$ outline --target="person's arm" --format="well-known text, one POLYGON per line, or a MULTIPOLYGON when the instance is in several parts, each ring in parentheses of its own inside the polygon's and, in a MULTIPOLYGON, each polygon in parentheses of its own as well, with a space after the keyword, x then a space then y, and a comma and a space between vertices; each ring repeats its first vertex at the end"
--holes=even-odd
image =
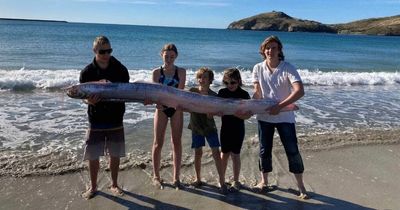
POLYGON ((160 69, 158 68, 156 69, 154 69, 152 75, 152 82, 154 83, 158 83, 158 81, 160 78, 160 69))
POLYGON ((277 104, 278 105, 273 106, 269 109, 269 113, 272 115, 276 115, 279 114, 280 110, 286 106, 295 102, 304 96, 304 88, 302 82, 298 81, 291 83, 292 88, 292 92, 291 93, 288 97, 277 104))
MULTIPOLYGON (((91 67, 88 65, 82 70, 80 74, 79 81, 81 83, 91 82, 89 78, 91 78, 89 68, 91 67)), ((95 95, 91 95, 86 99, 82 99, 83 103, 90 105, 94 105, 100 101, 102 99, 99 96, 95 95)))
MULTIPOLYGON (((178 89, 182 89, 182 91, 185 87, 186 79, 186 70, 182 68, 179 68, 178 70, 178 74, 179 80, 178 89)), ((186 110, 185 110, 178 106, 179 107, 175 107, 176 110, 184 111, 188 111, 186 110)))
POLYGON ((252 98, 255 99, 262 99, 262 93, 261 88, 259 82, 254 82, 253 85, 254 89, 254 93, 252 98))
POLYGON ((124 76, 123 74, 124 81, 122 82, 126 83, 129 83, 130 79, 130 77, 128 69, 124 66, 123 65, 124 71, 123 72, 124 76))
POLYGON ((180 68, 178 69, 179 83, 178 87, 179 89, 183 89, 185 88, 186 78, 186 70, 182 68, 180 68))
MULTIPOLYGON (((158 83, 158 81, 160 77, 160 69, 158 68, 156 69, 154 69, 152 75, 152 82, 154 83, 158 83)), ((154 101, 153 101, 149 99, 145 99, 143 103, 145 105, 149 105, 154 104, 154 101)), ((158 105, 157 103, 157 108, 160 109, 161 109, 161 105, 158 105)))

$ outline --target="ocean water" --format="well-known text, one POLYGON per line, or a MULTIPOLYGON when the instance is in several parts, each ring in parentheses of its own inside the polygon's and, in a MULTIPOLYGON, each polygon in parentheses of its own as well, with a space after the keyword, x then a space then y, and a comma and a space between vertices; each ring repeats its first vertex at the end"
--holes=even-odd
MULTIPOLYGON (((297 103, 301 109, 297 113, 297 128, 301 142, 311 135, 343 134, 366 130, 375 130, 380 131, 400 129, 400 37, 362 36, 309 33, 295 33, 228 30, 96 24, 39 22, 11 21, 0 21, 0 174, 16 176, 34 174, 54 174, 80 169, 83 141, 87 124, 86 107, 80 100, 71 99, 66 96, 63 88, 73 84, 77 84, 80 70, 94 58, 91 50, 93 38, 101 34, 109 37, 114 50, 113 55, 129 68, 131 82, 138 80, 150 81, 152 69, 162 64, 159 52, 164 44, 171 42, 177 45, 179 54, 176 64, 187 69, 187 88, 196 85, 194 74, 197 68, 204 66, 212 68, 217 75, 211 89, 216 91, 223 87, 221 83, 223 69, 229 67, 240 67, 244 83, 244 88, 252 94, 251 73, 252 67, 262 59, 257 50, 264 38, 272 34, 279 36, 283 43, 286 60, 297 67, 305 85, 306 95, 297 103), (47 163, 41 165, 36 162, 47 163)), ((152 122, 154 107, 135 103, 128 103, 124 122, 127 138, 127 151, 135 164, 148 163, 152 140, 152 122)), ((247 130, 246 139, 255 139, 257 122, 254 117, 246 121, 247 130)), ((184 129, 183 140, 184 150, 190 156, 190 134, 188 129, 184 129)), ((185 126, 187 126, 188 114, 185 114, 185 126)), ((169 152, 169 148, 163 150, 169 152)))

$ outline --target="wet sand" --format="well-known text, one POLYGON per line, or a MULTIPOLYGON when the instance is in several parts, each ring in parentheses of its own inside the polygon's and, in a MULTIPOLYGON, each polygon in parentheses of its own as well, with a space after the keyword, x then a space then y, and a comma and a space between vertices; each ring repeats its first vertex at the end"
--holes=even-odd
MULTIPOLYGON (((126 194, 122 197, 114 197, 107 189, 110 182, 109 171, 101 170, 99 177, 99 194, 88 202, 79 196, 89 181, 87 170, 70 173, 64 175, 15 177, 5 176, 0 177, 1 190, 0 195, 1 209, 299 209, 400 209, 400 202, 398 198, 400 191, 400 183, 398 179, 400 168, 400 145, 398 141, 392 143, 369 145, 352 145, 320 150, 306 149, 302 152, 306 170, 304 174, 305 183, 311 199, 307 200, 299 200, 295 194, 296 185, 293 176, 288 172, 286 156, 278 149, 274 151, 274 170, 270 177, 270 184, 275 185, 277 190, 259 194, 249 190, 259 179, 259 173, 257 167, 257 147, 244 149, 242 156, 242 170, 240 179, 245 187, 240 191, 223 195, 218 193, 216 170, 213 162, 205 159, 202 172, 204 179, 208 184, 199 189, 187 185, 193 178, 194 170, 192 165, 183 165, 181 178, 186 188, 177 191, 168 184, 172 179, 172 170, 170 166, 163 167, 161 174, 167 185, 163 190, 155 189, 151 184, 151 167, 126 168, 120 172, 119 182, 126 194)), ((227 171, 227 182, 232 174, 230 165, 227 171)), ((205 156, 211 155, 206 151, 205 156)))

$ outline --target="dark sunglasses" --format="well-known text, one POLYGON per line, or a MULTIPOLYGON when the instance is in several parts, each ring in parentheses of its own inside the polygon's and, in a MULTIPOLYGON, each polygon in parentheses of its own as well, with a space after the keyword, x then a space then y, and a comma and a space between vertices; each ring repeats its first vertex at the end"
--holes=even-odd
POLYGON ((111 49, 106 49, 98 50, 98 54, 103 55, 107 53, 107 54, 111 54, 113 51, 113 49, 109 48, 111 49))
POLYGON ((230 82, 224 81, 222 82, 226 85, 231 84, 229 85, 234 85, 238 83, 237 81, 232 81, 230 82))

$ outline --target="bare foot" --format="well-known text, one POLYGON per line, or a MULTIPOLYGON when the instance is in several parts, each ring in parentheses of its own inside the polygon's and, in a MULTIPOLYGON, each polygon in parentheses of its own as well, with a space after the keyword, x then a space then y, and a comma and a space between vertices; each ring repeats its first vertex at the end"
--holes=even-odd
POLYGON ((305 193, 300 193, 300 195, 298 195, 298 198, 303 200, 307 200, 311 198, 305 193))
POLYGON ((163 181, 159 178, 153 178, 153 185, 158 189, 164 189, 162 182, 163 181))
POLYGON ((193 182, 190 184, 196 188, 200 188, 203 184, 203 182, 199 180, 197 180, 193 182))
POLYGON ((182 189, 183 187, 180 181, 178 180, 177 180, 173 182, 173 185, 176 190, 182 189))
POLYGON ((305 185, 303 185, 299 187, 299 193, 298 198, 305 200, 309 199, 310 198, 307 194, 307 192, 304 186, 305 185))
POLYGON ((268 185, 266 185, 262 182, 259 183, 252 188, 254 192, 260 193, 266 190, 267 186, 268 185))
POLYGON ((299 189, 299 193, 298 198, 303 199, 301 200, 306 200, 310 198, 306 191, 307 190, 303 187, 302 187, 300 188, 299 189))
POLYGON ((252 190, 257 193, 269 192, 273 191, 277 189, 277 186, 275 185, 267 185, 261 182, 260 183, 253 187, 252 190))
POLYGON ((85 199, 88 200, 96 196, 97 192, 97 191, 96 189, 92 190, 92 188, 89 188, 87 191, 83 192, 81 196, 85 199))
POLYGON ((119 197, 124 195, 124 193, 122 189, 121 190, 118 186, 114 187, 112 185, 109 189, 114 196, 118 196, 119 197))
POLYGON ((293 194, 297 196, 300 199, 305 200, 310 199, 310 197, 307 193, 305 189, 306 188, 304 188, 300 190, 296 190, 292 188, 289 188, 288 191, 293 194))
POLYGON ((228 190, 226 184, 225 183, 221 185, 220 186, 220 190, 219 188, 220 193, 224 195, 228 194, 228 190))
POLYGON ((242 187, 241 183, 238 181, 234 181, 230 188, 230 191, 235 192, 240 191, 241 187, 242 187))

